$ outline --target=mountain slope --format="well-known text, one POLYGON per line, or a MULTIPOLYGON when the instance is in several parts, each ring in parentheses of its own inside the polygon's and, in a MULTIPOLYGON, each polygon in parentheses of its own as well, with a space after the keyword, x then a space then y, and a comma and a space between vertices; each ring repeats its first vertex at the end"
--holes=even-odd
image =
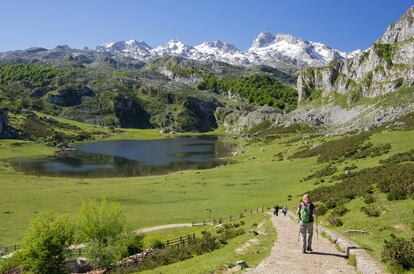
POLYGON ((333 61, 328 66, 320 68, 309 68, 304 70, 299 74, 298 83, 299 101, 312 95, 315 90, 319 89, 323 91, 322 96, 327 98, 336 92, 346 97, 349 104, 350 103, 364 97, 372 98, 392 92, 403 86, 408 87, 414 85, 414 7, 413 5, 395 24, 390 25, 384 35, 367 50, 358 54, 351 58, 345 60, 333 61))
MULTIPOLYGON (((323 129, 327 129, 335 133, 339 133, 357 130, 370 130, 378 126, 392 123, 404 117, 414 111, 414 33, 413 29, 414 19, 414 5, 394 24, 390 25, 382 37, 377 40, 371 47, 363 52, 357 53, 352 57, 342 60, 334 60, 328 66, 306 68, 299 73, 297 87, 300 107, 285 118, 285 125, 303 122, 310 123, 323 129)), ((405 122, 401 122, 403 127, 405 122)))

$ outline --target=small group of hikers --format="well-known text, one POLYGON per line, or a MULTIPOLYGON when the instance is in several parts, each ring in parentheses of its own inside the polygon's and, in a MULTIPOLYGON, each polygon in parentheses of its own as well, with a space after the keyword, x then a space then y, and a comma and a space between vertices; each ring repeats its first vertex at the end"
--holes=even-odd
MULTIPOLYGON (((299 227, 299 232, 301 236, 302 242, 302 253, 313 252, 312 247, 313 227, 315 211, 315 206, 310 200, 308 194, 304 194, 302 199, 297 208, 296 214, 298 215, 299 227)), ((280 207, 277 203, 274 207, 273 215, 278 216, 279 211, 280 207)), ((287 206, 285 205, 282 210, 282 214, 283 213, 285 217, 287 213, 287 206)))
MULTIPOLYGON (((273 212, 274 216, 278 216, 280 208, 278 204, 277 203, 274 207, 274 208, 273 212)), ((281 211, 284 216, 286 216, 288 209, 286 205, 282 208, 282 210, 281 211)))

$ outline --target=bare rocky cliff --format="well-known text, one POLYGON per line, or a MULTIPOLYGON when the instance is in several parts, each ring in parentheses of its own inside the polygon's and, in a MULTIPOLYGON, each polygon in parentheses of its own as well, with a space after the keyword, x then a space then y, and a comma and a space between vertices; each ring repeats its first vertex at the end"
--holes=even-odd
POLYGON ((297 84, 300 102, 308 98, 313 98, 320 96, 326 98, 331 96, 335 93, 345 96, 348 104, 361 98, 372 98, 392 92, 402 86, 410 87, 414 85, 414 5, 395 23, 390 25, 382 37, 374 43, 374 45, 365 51, 351 58, 343 60, 334 60, 328 66, 316 68, 308 68, 300 72, 297 84))

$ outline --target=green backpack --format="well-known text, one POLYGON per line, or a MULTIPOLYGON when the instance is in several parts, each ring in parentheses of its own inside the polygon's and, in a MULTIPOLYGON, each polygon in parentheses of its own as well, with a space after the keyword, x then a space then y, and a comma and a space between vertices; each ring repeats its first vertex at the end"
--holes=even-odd
POLYGON ((304 203, 301 203, 300 218, 300 220, 304 223, 309 223, 311 219, 311 211, 310 207, 311 203, 308 203, 305 207, 304 203))

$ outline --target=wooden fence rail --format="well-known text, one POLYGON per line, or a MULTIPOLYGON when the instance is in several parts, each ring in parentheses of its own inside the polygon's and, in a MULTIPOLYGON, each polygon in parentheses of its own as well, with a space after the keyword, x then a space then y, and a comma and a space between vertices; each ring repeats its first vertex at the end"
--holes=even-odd
MULTIPOLYGON (((236 215, 230 215, 227 217, 223 217, 210 219, 206 219, 199 221, 193 221, 192 224, 193 227, 198 226, 212 225, 214 226, 223 223, 227 221, 232 221, 244 218, 246 216, 265 212, 265 209, 270 209, 262 206, 261 208, 257 208, 243 211, 236 215)), ((173 239, 166 240, 162 242, 165 246, 177 246, 187 244, 196 237, 194 232, 192 235, 187 235, 173 239)), ((20 248, 20 245, 16 245, 5 247, 0 247, 0 257, 1 257, 8 253, 16 251, 20 248)), ((75 248, 77 249, 67 250, 68 254, 76 256, 78 255, 82 255, 82 248, 75 248)))

